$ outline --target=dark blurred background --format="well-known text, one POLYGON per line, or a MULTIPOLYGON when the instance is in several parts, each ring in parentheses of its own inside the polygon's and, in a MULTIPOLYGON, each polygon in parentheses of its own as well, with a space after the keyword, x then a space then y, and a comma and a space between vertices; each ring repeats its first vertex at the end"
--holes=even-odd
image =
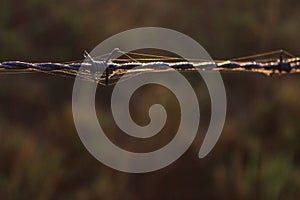
MULTIPOLYGON (((227 93, 228 107, 226 122, 221 137, 213 150, 208 156, 201 160, 197 158, 203 135, 200 135, 186 153, 172 165, 158 171, 145 174, 129 174, 116 171, 105 166, 91 156, 80 141, 73 122, 71 107, 73 80, 45 74, 0 75, 0 199, 208 199, 300 199, 300 193, 300 101, 300 75, 295 74, 273 77, 252 73, 222 73, 227 93)), ((196 0, 184 1, 174 0, 170 1, 154 0, 150 1, 126 0, 103 1, 81 0, 23 0, 2 0, 0 10, 0 61, 12 60, 35 61, 57 61, 61 62, 82 59, 84 50, 91 50, 104 39, 127 29, 146 26, 156 26, 174 29, 190 36, 203 45, 213 58, 219 59, 236 57, 279 49, 285 49, 300 56, 300 12, 300 2, 296 0, 253 0, 249 1, 229 0, 202 1, 196 0)), ((175 125, 168 125, 166 130, 157 137, 158 141, 150 140, 146 142, 118 136, 119 132, 107 114, 106 130, 111 132, 110 138, 125 148, 138 151, 144 151, 162 146, 172 139, 175 125)), ((140 111, 138 105, 151 105, 153 101, 152 94, 159 96, 159 101, 178 110, 178 105, 172 94, 163 89, 150 87, 135 95, 137 106, 133 106, 134 117, 140 124, 148 122, 141 117, 147 114, 146 110, 140 111)), ((198 83, 193 74, 187 74, 196 89, 203 91, 199 97, 202 120, 199 132, 205 133, 210 115, 209 97, 202 82, 198 83)), ((109 97, 113 87, 99 87, 98 108, 104 113, 109 109, 109 97)))

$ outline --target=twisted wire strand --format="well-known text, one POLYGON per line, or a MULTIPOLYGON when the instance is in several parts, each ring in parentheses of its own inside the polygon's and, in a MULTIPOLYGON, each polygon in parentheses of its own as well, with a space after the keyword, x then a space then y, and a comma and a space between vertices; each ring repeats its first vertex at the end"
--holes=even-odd
MULTIPOLYGON (((197 70, 195 69, 206 71, 214 70, 227 71, 245 71, 260 72, 268 75, 289 73, 300 72, 300 57, 293 57, 285 51, 281 51, 280 57, 276 59, 269 59, 253 61, 241 61, 246 58, 252 58, 253 56, 242 57, 225 61, 220 60, 216 61, 198 61, 188 62, 177 60, 173 58, 163 57, 157 57, 156 59, 152 57, 148 58, 133 59, 128 55, 129 59, 115 59, 104 61, 93 61, 92 63, 82 62, 60 63, 54 63, 50 62, 42 63, 35 63, 16 61, 8 61, 0 63, 0 74, 19 73, 41 72, 65 76, 75 76, 79 74, 84 80, 95 80, 95 76, 100 84, 103 83, 108 84, 108 81, 117 81, 118 77, 125 75, 129 78, 132 75, 142 72, 160 72, 167 71, 171 69, 180 70, 197 70), (97 74, 104 65, 108 68, 103 73, 105 77, 97 77, 97 74), (283 58, 283 53, 289 56, 289 58, 283 58)), ((265 55, 269 55, 271 53, 265 53, 265 55)))

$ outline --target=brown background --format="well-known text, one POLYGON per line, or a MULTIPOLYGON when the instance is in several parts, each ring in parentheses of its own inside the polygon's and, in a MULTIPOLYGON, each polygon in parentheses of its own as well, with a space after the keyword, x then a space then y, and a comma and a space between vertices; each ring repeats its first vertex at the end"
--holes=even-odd
MULTIPOLYGON (((201 143, 201 134, 186 153, 172 165, 155 172, 144 174, 129 174, 116 171, 104 166, 90 155, 80 141, 74 126, 71 107, 73 80, 44 74, 22 75, 0 75, 0 199, 201 199, 296 199, 300 197, 300 142, 300 93, 299 88, 300 78, 297 74, 270 78, 260 74, 238 73, 223 73, 228 99, 228 109, 225 127, 219 141, 212 152, 206 158, 199 160, 197 156, 201 143)), ((247 1, 231 0, 200 1, 158 0, 147 1, 129 0, 102 1, 80 0, 51 1, 47 0, 2 0, 0 10, 0 61, 11 60, 36 61, 66 61, 82 59, 84 50, 90 50, 106 38, 127 29, 145 26, 156 26, 174 29, 190 36, 203 45, 213 58, 220 59, 236 57, 279 49, 285 49, 299 56, 300 38, 300 4, 298 0, 270 0, 266 1, 256 0, 247 1)), ((151 140, 145 141, 135 140, 120 134, 107 113, 105 130, 110 131, 110 138, 124 148, 137 151, 145 151, 161 147, 172 139, 176 125, 178 105, 172 94, 163 89, 149 86, 134 96, 132 106, 133 118, 140 124, 147 124, 147 109, 141 110, 146 105, 150 105, 157 100, 167 106, 167 111, 172 114, 164 131, 151 140)), ((202 81, 191 74, 187 74, 194 86, 201 91, 200 100, 201 117, 200 132, 206 131, 210 114, 208 95, 202 81)), ((109 98, 112 88, 99 87, 98 101, 99 115, 109 110, 109 98)))

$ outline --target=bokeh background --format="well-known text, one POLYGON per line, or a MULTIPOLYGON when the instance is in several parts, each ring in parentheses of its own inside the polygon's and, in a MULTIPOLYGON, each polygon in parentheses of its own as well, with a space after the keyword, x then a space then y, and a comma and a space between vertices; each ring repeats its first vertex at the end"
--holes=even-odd
MULTIPOLYGON (((228 109, 225 127, 219 141, 211 153, 204 159, 197 158, 202 139, 208 124, 210 115, 209 97, 202 82, 192 74, 187 74, 195 88, 201 91, 199 97, 201 113, 200 133, 191 147, 183 156, 172 165, 158 171, 145 174, 127 174, 110 169, 99 162, 89 154, 79 139, 73 121, 71 107, 73 80, 39 73, 22 75, 0 75, 0 199, 205 199, 300 199, 300 90, 300 75, 296 74, 272 77, 251 73, 222 73, 228 97, 228 109)), ((253 0, 249 1, 229 0, 217 0, 213 1, 197 0, 182 1, 176 0, 169 1, 155 0, 149 1, 127 0, 61 0, 1 0, 0 13, 0 61, 17 60, 40 62, 45 61, 56 61, 61 62, 82 59, 84 50, 91 50, 104 39, 127 29, 145 26, 156 26, 174 29, 190 36, 203 45, 213 58, 220 59, 236 57, 280 49, 285 49, 300 56, 300 17, 298 0, 253 0)), ((114 125, 109 112, 109 97, 113 87, 100 87, 97 96, 99 113, 106 116, 102 121, 112 140, 124 148, 139 152, 159 148, 172 139, 176 130, 178 105, 172 94, 164 89, 150 86, 135 94, 132 106, 133 118, 140 124, 147 123, 147 110, 139 109, 158 101, 165 105, 171 116, 163 132, 151 140, 141 141, 122 135, 114 125)))

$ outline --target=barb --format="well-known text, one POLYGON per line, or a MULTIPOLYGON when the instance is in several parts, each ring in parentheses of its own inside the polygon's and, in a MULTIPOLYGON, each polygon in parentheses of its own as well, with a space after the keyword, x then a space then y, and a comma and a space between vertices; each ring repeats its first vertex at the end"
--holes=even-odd
POLYGON ((92 81, 97 81, 101 84, 114 84, 120 76, 128 76, 128 78, 141 72, 163 72, 171 69, 180 70, 187 70, 191 71, 196 69, 200 69, 204 71, 217 70, 223 71, 260 72, 268 75, 281 74, 300 72, 300 57, 296 57, 289 53, 283 50, 275 51, 266 53, 226 60, 217 60, 213 61, 195 60, 191 62, 187 62, 180 58, 134 53, 127 53, 123 52, 118 49, 114 49, 107 57, 106 59, 100 60, 96 60, 90 56, 87 52, 83 53, 88 62, 55 63, 50 62, 44 63, 35 63, 16 61, 8 61, 0 63, 0 74, 8 74, 38 72, 48 73, 56 75, 67 76, 76 76, 81 66, 85 67, 80 74, 81 78, 92 81), (121 53, 128 58, 111 59, 112 55, 117 52, 121 53), (278 58, 257 59, 264 57, 269 56, 279 54, 278 58), (98 77, 98 72, 104 70, 103 77, 98 77), (135 58, 135 56, 143 56, 140 58, 135 58))

